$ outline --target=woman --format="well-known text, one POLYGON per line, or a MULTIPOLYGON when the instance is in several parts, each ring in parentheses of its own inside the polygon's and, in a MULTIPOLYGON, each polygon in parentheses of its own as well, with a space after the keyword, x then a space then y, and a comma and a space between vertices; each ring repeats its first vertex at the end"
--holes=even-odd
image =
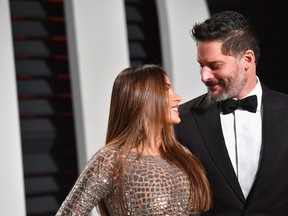
POLYGON ((167 74, 158 65, 145 65, 125 69, 116 77, 112 92, 109 118, 106 141, 106 145, 95 154, 88 162, 73 188, 58 211, 56 215, 88 215, 94 206, 98 207, 101 215, 186 215, 196 214, 209 209, 211 202, 210 188, 203 169, 197 158, 196 158, 175 139, 172 125, 180 123, 178 108, 181 99, 173 90, 167 74))

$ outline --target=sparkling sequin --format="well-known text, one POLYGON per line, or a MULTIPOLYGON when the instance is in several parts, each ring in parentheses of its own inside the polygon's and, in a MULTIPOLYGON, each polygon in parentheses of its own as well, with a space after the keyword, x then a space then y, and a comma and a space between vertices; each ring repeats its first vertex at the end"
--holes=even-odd
POLYGON ((120 193, 119 185, 111 186, 111 178, 114 159, 117 152, 111 148, 105 147, 94 155, 87 164, 74 186, 62 204, 55 216, 81 216, 88 215, 100 199, 103 199, 108 208, 110 216, 118 216, 122 215, 121 205, 126 215, 138 216, 143 215, 163 215, 167 216, 186 215, 201 215, 199 214, 193 214, 193 209, 188 207, 190 202, 189 189, 189 182, 187 176, 178 168, 169 164, 160 156, 145 155, 138 159, 136 153, 131 153, 127 158, 127 163, 125 169, 123 195, 121 200, 115 199, 116 195, 120 193), (124 202, 124 205, 119 204, 124 202))

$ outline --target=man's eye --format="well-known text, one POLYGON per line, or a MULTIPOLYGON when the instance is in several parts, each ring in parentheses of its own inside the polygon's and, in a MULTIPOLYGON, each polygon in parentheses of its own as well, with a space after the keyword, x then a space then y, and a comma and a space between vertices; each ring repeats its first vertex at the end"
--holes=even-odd
POLYGON ((211 68, 213 70, 218 70, 223 66, 221 65, 212 65, 211 68))

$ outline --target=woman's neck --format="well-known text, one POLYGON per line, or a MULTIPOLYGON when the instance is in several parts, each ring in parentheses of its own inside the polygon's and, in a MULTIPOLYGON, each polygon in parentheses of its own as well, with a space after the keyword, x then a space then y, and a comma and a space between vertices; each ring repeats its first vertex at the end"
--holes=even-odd
POLYGON ((143 148, 141 147, 139 147, 135 149, 133 149, 139 153, 142 151, 142 154, 147 155, 159 155, 160 153, 159 148, 160 150, 160 146, 162 142, 162 141, 160 136, 159 136, 155 139, 156 138, 151 138, 150 141, 148 141, 144 143, 143 144, 143 148))

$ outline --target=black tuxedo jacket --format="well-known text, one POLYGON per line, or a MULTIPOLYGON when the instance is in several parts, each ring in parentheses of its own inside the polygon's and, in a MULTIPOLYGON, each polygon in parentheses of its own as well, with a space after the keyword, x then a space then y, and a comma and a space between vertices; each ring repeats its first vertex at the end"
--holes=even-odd
POLYGON ((210 215, 217 216, 288 216, 288 95, 276 92, 262 85, 263 92, 262 99, 263 108, 262 145, 259 166, 255 181, 246 201, 244 197, 229 157, 226 147, 221 127, 220 116, 220 111, 217 103, 211 104, 208 99, 206 94, 187 102, 180 106, 180 110, 181 123, 175 126, 175 132, 178 140, 200 159, 206 170, 207 174, 213 193, 213 206, 210 211, 202 214, 206 216, 210 215))

